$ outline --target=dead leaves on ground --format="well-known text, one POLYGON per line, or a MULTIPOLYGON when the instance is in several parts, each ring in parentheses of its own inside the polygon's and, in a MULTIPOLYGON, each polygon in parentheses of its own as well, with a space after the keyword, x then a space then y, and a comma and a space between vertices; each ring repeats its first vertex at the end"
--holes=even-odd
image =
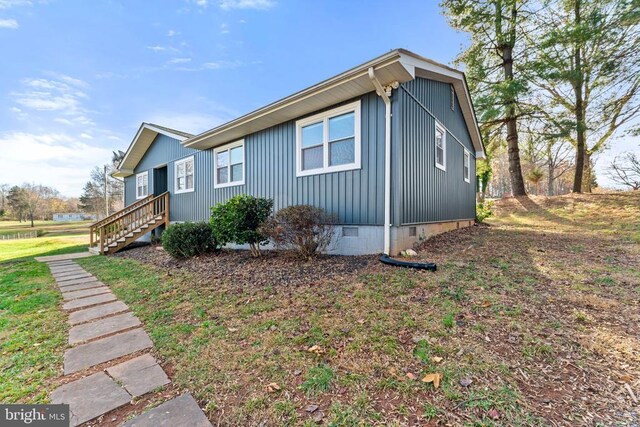
POLYGON ((440 382, 443 376, 439 373, 431 373, 422 378, 422 382, 427 383, 432 383, 435 389, 439 388, 440 382))

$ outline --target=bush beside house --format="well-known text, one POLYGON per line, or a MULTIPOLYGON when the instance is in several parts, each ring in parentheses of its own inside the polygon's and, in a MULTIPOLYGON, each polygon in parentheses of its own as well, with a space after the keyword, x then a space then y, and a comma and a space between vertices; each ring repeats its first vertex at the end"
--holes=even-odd
POLYGON ((336 216, 328 213, 324 209, 308 205, 298 205, 284 208, 280 210, 272 217, 266 220, 260 228, 261 233, 270 238, 277 247, 292 249, 302 258, 309 259, 317 253, 325 250, 331 242, 335 233, 336 216))
POLYGON ((252 255, 256 257, 260 256, 260 246, 268 243, 268 237, 259 231, 260 225, 268 219, 272 212, 273 204, 272 199, 261 198, 248 195, 238 195, 224 203, 220 203, 211 208, 212 213, 210 221, 210 225, 215 239, 221 246, 230 243, 249 245, 252 255))
POLYGON ((205 222, 186 222, 184 223, 174 224, 168 227, 162 234, 162 241, 163 247, 173 258, 187 258, 215 251, 220 249, 212 233, 211 227, 205 222))

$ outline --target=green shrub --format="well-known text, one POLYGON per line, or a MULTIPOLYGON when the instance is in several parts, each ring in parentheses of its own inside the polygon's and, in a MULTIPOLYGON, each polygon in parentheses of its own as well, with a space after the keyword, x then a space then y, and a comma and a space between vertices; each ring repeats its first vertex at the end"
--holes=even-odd
POLYGON ((165 250, 174 258, 188 258, 217 250, 219 247, 216 242, 209 225, 205 222, 186 222, 169 226, 162 234, 162 243, 165 250))
POLYGON ((253 256, 260 256, 260 245, 268 244, 268 238, 259 232, 259 226, 271 215, 273 204, 272 199, 259 198, 248 195, 239 195, 234 197, 225 203, 220 203, 211 208, 212 213, 210 221, 210 225, 215 239, 221 246, 228 243, 243 244, 249 244, 253 256))
POLYGON ((281 209, 275 215, 264 222, 260 229, 262 233, 273 241, 277 247, 292 248, 302 257, 308 259, 320 251, 324 250, 330 243, 335 233, 334 225, 337 221, 337 216, 327 213, 324 209, 308 205, 296 205, 281 209))
POLYGON ((476 211, 476 221, 481 224, 486 218, 490 217, 493 213, 492 209, 494 205, 492 201, 485 201, 477 204, 476 211))

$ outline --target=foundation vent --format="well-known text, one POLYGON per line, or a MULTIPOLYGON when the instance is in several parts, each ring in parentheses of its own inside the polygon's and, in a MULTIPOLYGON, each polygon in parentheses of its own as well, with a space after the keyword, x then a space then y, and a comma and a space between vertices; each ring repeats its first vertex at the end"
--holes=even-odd
POLYGON ((358 237, 359 235, 359 231, 358 227, 342 227, 342 236, 345 237, 358 237))
POLYGON ((416 237, 417 235, 417 227, 413 226, 411 227, 409 227, 409 236, 412 237, 416 237))

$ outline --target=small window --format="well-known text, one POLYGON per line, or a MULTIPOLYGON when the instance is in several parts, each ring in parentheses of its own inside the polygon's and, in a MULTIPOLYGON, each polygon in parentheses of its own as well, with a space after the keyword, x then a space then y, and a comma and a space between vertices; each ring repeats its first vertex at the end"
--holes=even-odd
POLYGON ((178 194, 183 193, 190 192, 194 191, 194 157, 192 156, 187 158, 179 160, 175 162, 175 193, 178 194))
POLYGON ((446 132, 445 128, 436 122, 435 137, 435 163, 436 167, 446 172, 446 132))
POLYGON ((412 237, 416 237, 417 235, 417 227, 413 226, 411 227, 409 227, 409 236, 412 237))
POLYGON ((450 85, 450 107, 453 112, 455 109, 455 90, 453 85, 450 85))
POLYGON ((297 134, 297 176, 302 176, 346 170, 356 169, 360 168, 360 101, 358 101, 296 122, 297 134))
POLYGON ((244 184, 245 169, 244 140, 240 140, 214 149, 214 160, 215 164, 214 177, 214 188, 218 188, 244 184))
POLYGON ((141 199, 148 196, 148 171, 145 171, 136 175, 136 198, 141 199))
POLYGON ((342 233, 343 237, 358 237, 359 235, 359 231, 358 227, 342 227, 342 233))
POLYGON ((463 173, 464 181, 468 183, 470 182, 470 154, 465 148, 464 153, 464 168, 463 173))

